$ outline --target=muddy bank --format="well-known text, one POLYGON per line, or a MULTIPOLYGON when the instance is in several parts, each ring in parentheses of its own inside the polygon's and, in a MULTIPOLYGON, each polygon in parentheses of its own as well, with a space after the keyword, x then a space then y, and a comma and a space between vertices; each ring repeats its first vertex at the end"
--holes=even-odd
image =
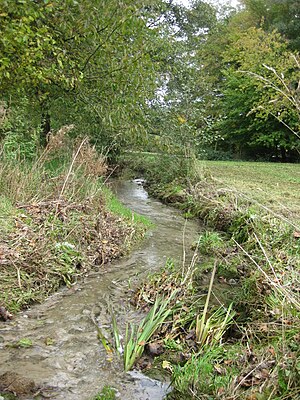
MULTIPOLYGON (((127 321, 135 322, 141 320, 141 314, 130 306, 129 301, 132 295, 130 288, 149 272, 159 269, 170 256, 180 264, 182 256, 182 234, 185 223, 179 212, 149 198, 144 189, 138 184, 129 182, 121 182, 115 188, 121 201, 133 210, 150 218, 155 225, 149 233, 139 249, 134 251, 131 255, 114 262, 97 273, 90 275, 77 285, 69 289, 65 288, 51 297, 44 303, 19 314, 15 320, 0 324, 1 349, 0 354, 0 375, 9 371, 17 372, 34 382, 41 395, 53 399, 77 399, 88 400, 107 383, 116 388, 122 399, 163 399, 167 386, 146 378, 142 375, 124 374, 121 362, 117 355, 110 362, 105 351, 97 339, 97 331, 92 319, 110 336, 111 317, 109 311, 110 307, 115 314, 119 325, 122 331, 127 321), (21 339, 27 339, 28 346, 19 346, 11 347, 11 344, 21 343, 21 339)), ((186 234, 185 240, 187 248, 198 234, 199 224, 188 220, 185 230, 186 234)))

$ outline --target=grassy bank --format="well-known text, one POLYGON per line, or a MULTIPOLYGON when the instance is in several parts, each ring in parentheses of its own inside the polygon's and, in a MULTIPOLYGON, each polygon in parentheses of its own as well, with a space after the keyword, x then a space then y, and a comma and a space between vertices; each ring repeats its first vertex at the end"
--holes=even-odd
MULTIPOLYGON (((51 137, 47 147, 36 159, 30 162, 17 159, 11 160, 3 156, 0 162, 0 232, 1 236, 0 249, 0 306, 13 313, 33 302, 40 301, 63 285, 73 285, 78 278, 92 269, 100 269, 102 265, 127 252, 133 241, 144 232, 145 222, 137 216, 132 216, 129 210, 124 208, 104 185, 107 167, 104 157, 100 155, 89 145, 87 140, 71 142, 67 134, 68 129, 64 128, 51 137)), ((2 320, 10 316, 2 310, 2 320)))
POLYGON ((172 376, 174 391, 171 397, 175 399, 241 399, 256 400, 300 398, 300 342, 299 338, 300 318, 299 276, 300 258, 300 241, 298 192, 300 165, 293 165, 217 162, 189 162, 184 165, 183 174, 178 174, 178 162, 169 158, 167 174, 160 178, 162 168, 153 155, 144 162, 135 160, 132 164, 148 181, 150 191, 164 201, 173 203, 184 210, 186 216, 196 216, 205 223, 206 230, 195 243, 195 256, 191 265, 175 266, 169 263, 160 273, 150 277, 136 294, 135 299, 138 306, 146 309, 151 307, 157 296, 171 295, 177 290, 173 306, 173 316, 152 339, 152 345, 161 346, 161 354, 153 364, 165 368, 172 376))

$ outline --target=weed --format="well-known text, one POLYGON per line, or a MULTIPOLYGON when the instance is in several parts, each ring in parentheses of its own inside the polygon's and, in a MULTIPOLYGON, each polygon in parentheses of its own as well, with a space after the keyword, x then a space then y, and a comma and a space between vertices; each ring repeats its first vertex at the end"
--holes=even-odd
POLYGON ((8 347, 17 348, 29 348, 33 346, 33 343, 31 339, 27 338, 21 338, 19 341, 15 342, 12 343, 7 345, 8 347))
POLYGON ((183 349, 183 347, 179 340, 176 341, 176 340, 168 338, 165 338, 163 342, 164 344, 165 349, 173 351, 182 351, 183 349))
POLYGON ((101 391, 94 397, 93 396, 93 400, 115 400, 116 398, 116 393, 115 389, 107 385, 105 385, 101 391))
POLYGON ((214 347, 204 348, 202 353, 197 355, 193 355, 191 359, 183 366, 175 365, 173 369, 172 379, 175 389, 169 398, 184 399, 192 399, 197 398, 202 395, 205 398, 218 398, 220 394, 225 392, 233 377, 235 371, 231 367, 231 371, 223 366, 222 363, 224 356, 224 351, 222 348, 214 347))
POLYGON ((18 399, 14 394, 8 393, 1 393, 0 391, 0 400, 3 400, 1 399, 8 400, 18 400, 18 399), (1 398, 2 396, 2 399, 1 398))
POLYGON ((23 338, 18 341, 17 346, 20 347, 25 348, 32 347, 33 344, 31 339, 27 338, 23 338))
POLYGON ((164 322, 170 315, 173 311, 169 308, 169 304, 176 292, 174 292, 169 299, 164 300, 157 298, 153 306, 149 312, 146 316, 141 322, 138 327, 134 326, 127 326, 126 330, 124 350, 124 367, 125 371, 129 371, 132 367, 137 359, 142 355, 145 346, 149 340, 155 332, 164 322))
POLYGON ((198 247, 200 252, 205 255, 209 255, 218 251, 222 249, 224 244, 223 240, 221 236, 218 232, 205 231, 203 234, 201 234, 198 240, 198 247))
POLYGON ((206 345, 214 345, 220 343, 221 340, 224 334, 232 322, 235 312, 232 311, 232 302, 227 310, 222 306, 215 311, 210 317, 207 316, 210 299, 211 296, 213 283, 217 267, 215 262, 211 277, 207 296, 203 312, 200 318, 198 314, 196 321, 196 339, 197 343, 200 348, 204 347, 206 345))

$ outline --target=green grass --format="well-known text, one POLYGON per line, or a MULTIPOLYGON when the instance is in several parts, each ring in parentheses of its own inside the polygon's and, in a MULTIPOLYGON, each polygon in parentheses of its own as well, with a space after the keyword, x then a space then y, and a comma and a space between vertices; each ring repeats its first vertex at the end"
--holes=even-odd
POLYGON ((224 348, 215 346, 217 347, 206 347, 200 355, 193 355, 189 361, 184 366, 176 365, 173 368, 173 382, 175 389, 170 398, 175 400, 185 400, 197 398, 210 399, 217 399, 221 393, 227 389, 233 379, 237 369, 231 366, 227 367, 222 363, 228 356, 224 348), (222 373, 217 373, 217 370, 222 371, 222 373))
POLYGON ((103 186, 103 192, 105 199, 107 209, 114 214, 124 218, 128 221, 131 221, 149 228, 153 225, 149 218, 145 217, 147 216, 140 215, 134 212, 127 207, 119 201, 117 197, 107 188, 103 186))
POLYGON ((107 385, 105 385, 101 391, 94 397, 93 396, 93 400, 115 400, 116 398, 116 392, 114 389, 107 385))
POLYGON ((300 204, 299 200, 300 194, 300 164, 291 164, 244 162, 225 161, 198 161, 196 166, 200 173, 210 176, 215 180, 219 188, 225 187, 243 193, 248 197, 271 209, 275 212, 291 218, 296 218, 300 223, 300 204))
POLYGON ((9 198, 8 198, 4 196, 0 196, 0 233, 2 234, 12 232, 14 228, 14 225, 15 217, 21 212, 15 208, 9 198))

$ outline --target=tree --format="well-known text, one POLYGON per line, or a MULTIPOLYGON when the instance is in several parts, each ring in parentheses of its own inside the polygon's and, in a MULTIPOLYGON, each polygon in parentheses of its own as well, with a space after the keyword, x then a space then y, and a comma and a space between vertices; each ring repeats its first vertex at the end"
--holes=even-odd
POLYGON ((107 144, 115 137, 124 137, 125 133, 131 135, 142 130, 142 119, 148 99, 152 97, 158 83, 158 65, 157 54, 161 45, 160 25, 155 23, 158 16, 158 1, 146 0, 142 4, 135 0, 125 0, 121 2, 114 0, 84 0, 80 2, 73 0, 56 1, 44 0, 19 0, 3 1, 1 16, 1 58, 0 83, 3 95, 9 97, 18 103, 21 93, 29 98, 33 109, 39 106, 42 120, 41 127, 43 143, 51 127, 51 119, 63 123, 70 115, 74 116, 72 108, 80 109, 81 113, 76 115, 77 132, 94 131, 95 140, 108 136, 107 144), (62 105, 64 110, 68 111, 67 118, 62 114, 62 105))
MULTIPOLYGON (((164 14, 164 18, 166 22, 165 35, 170 44, 168 52, 164 52, 164 59, 162 63, 161 75, 163 78, 163 85, 154 103, 158 118, 152 118, 155 122, 159 121, 160 126, 164 126, 160 131, 160 135, 163 143, 172 143, 175 153, 179 150, 183 152, 187 149, 191 149, 197 143, 197 125, 199 121, 199 111, 203 106, 203 100, 204 90, 200 87, 201 75, 197 57, 197 51, 206 40, 209 30, 215 26, 216 22, 216 12, 215 8, 204 1, 199 0, 192 2, 190 9, 171 2, 168 4, 164 14)), ((156 131, 160 130, 156 127, 156 131)))
POLYGON ((298 111, 287 99, 283 92, 279 90, 283 83, 281 76, 285 76, 288 82, 293 82, 296 71, 287 48, 287 44, 277 32, 267 33, 260 28, 251 28, 239 35, 234 46, 228 46, 223 55, 223 73, 224 79, 222 87, 222 95, 219 103, 224 117, 217 123, 215 128, 222 130, 225 139, 241 151, 247 151, 251 156, 254 152, 261 156, 277 156, 279 150, 283 161, 288 155, 292 156, 299 146, 299 141, 296 135, 292 134, 288 127, 298 130, 299 126, 298 111))
POLYGON ((266 31, 270 32, 275 29, 282 34, 285 38, 289 40, 289 46, 291 50, 300 50, 300 40, 299 36, 300 26, 300 4, 298 0, 243 0, 247 11, 256 19, 256 27, 262 26, 266 31))

